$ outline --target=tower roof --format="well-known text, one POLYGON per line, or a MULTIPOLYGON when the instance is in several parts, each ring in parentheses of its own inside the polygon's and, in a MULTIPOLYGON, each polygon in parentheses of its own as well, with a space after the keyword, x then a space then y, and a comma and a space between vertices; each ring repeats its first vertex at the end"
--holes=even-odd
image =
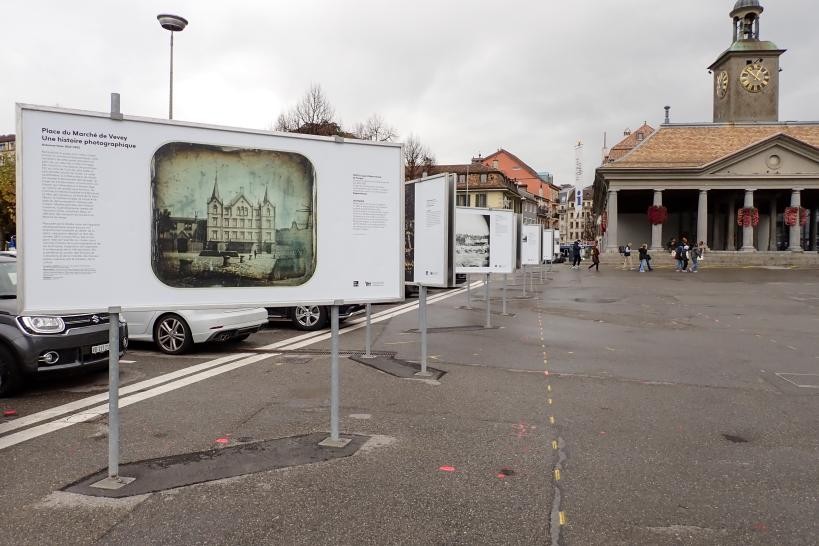
POLYGON ((734 10, 754 7, 758 7, 763 9, 758 0, 737 0, 737 1, 734 7, 734 10))

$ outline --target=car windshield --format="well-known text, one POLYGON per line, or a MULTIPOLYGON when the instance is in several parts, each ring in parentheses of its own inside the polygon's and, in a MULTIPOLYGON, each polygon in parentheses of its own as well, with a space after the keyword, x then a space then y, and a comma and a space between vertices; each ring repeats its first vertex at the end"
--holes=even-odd
POLYGON ((16 298, 17 292, 17 278, 16 263, 12 262, 0 263, 0 298, 16 298))

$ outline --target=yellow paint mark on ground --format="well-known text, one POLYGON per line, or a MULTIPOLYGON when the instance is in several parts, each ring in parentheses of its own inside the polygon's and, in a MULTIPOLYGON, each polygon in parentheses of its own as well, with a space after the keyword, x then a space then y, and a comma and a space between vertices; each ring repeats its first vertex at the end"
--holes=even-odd
POLYGON ((554 469, 554 475, 555 481, 559 481, 561 478, 560 470, 558 469, 554 469))
POLYGON ((566 525, 567 519, 565 513, 566 512, 560 511, 559 514, 559 523, 561 526, 566 525))
MULTIPOLYGON (((551 389, 552 391, 551 385, 547 385, 547 391, 551 392, 551 389)), ((818 356, 817 358, 819 358, 818 356)))
POLYGON ((553 450, 557 450, 558 448, 558 442, 555 440, 552 441, 552 446, 553 450))
POLYGON ((553 401, 550 397, 548 400, 548 404, 551 405, 552 405, 553 401))
POLYGON ((555 420, 554 416, 549 416, 549 420, 550 424, 555 424, 555 420))

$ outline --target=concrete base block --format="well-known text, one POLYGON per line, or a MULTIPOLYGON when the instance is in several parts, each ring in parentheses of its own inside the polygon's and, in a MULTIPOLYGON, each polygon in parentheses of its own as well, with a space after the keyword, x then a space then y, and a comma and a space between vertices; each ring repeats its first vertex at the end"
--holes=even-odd
POLYGON ((108 477, 92 484, 89 487, 108 490, 117 490, 135 481, 136 478, 119 476, 117 477, 108 477))
POLYGON ((347 446, 352 440, 351 438, 339 438, 338 440, 334 440, 330 437, 329 437, 322 441, 318 443, 319 446, 339 449, 347 446))

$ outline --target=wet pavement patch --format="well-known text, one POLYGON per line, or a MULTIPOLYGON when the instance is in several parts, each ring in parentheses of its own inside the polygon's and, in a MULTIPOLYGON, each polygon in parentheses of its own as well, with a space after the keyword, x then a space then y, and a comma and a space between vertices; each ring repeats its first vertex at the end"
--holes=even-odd
POLYGON ((750 441, 749 440, 743 437, 738 435, 726 434, 722 434, 723 438, 728 441, 734 443, 747 443, 750 441))
POLYGON ((90 496, 114 498, 121 498, 161 491, 211 481, 278 469, 328 461, 351 456, 359 450, 370 437, 361 435, 341 435, 352 440, 344 448, 327 448, 317 444, 328 437, 327 433, 320 432, 306 435, 282 438, 134 462, 119 465, 120 475, 135 478, 133 482, 115 490, 95 488, 90 486, 107 476, 107 470, 103 470, 65 487, 62 491, 90 496))
MULTIPOLYGON (((422 370, 420 364, 390 357, 376 356, 372 358, 367 358, 356 356, 350 358, 350 360, 363 364, 393 376, 401 378, 407 378, 418 379, 416 374, 422 370)), ((425 379, 439 380, 446 372, 428 366, 427 370, 431 375, 425 379)))

